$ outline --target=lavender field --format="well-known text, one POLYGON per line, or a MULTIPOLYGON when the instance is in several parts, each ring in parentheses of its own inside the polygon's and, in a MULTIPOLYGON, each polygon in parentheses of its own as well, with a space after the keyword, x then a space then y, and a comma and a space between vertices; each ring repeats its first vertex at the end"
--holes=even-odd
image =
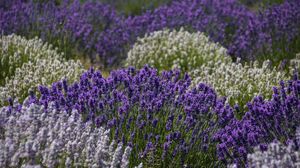
POLYGON ((0 0, 0 168, 176 168, 245 168, 300 168, 300 5, 300 0, 0 0))

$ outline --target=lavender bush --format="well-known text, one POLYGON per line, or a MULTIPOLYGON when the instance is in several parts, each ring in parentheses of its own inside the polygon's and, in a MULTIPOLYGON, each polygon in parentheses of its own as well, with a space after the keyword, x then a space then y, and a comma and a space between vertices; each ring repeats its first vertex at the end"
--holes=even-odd
POLYGON ((159 71, 175 69, 177 68, 183 72, 190 72, 202 66, 203 65, 207 65, 208 62, 231 62, 231 58, 226 54, 227 50, 219 44, 211 42, 210 39, 200 32, 190 33, 181 28, 179 31, 166 29, 162 31, 158 31, 148 34, 144 37, 137 40, 132 49, 128 52, 128 56, 125 62, 126 65, 133 65, 138 68, 140 68, 147 64, 159 70, 159 71))
POLYGON ((0 31, 5 34, 9 34, 14 33, 25 36, 30 38, 38 36, 43 40, 48 42, 59 48, 63 52, 65 53, 67 57, 73 57, 81 54, 84 56, 88 55, 92 58, 95 58, 95 45, 97 38, 101 31, 111 27, 115 22, 119 22, 119 18, 114 10, 110 6, 90 0, 82 3, 78 0, 68 1, 70 0, 64 0, 59 3, 52 1, 45 2, 23 1, 17 1, 14 3, 7 9, 0 8, 0 31))
POLYGON ((21 101, 28 96, 29 90, 35 92, 37 87, 40 85, 49 85, 54 82, 59 80, 66 79, 71 82, 77 80, 83 71, 83 67, 81 63, 72 60, 66 61, 60 53, 50 45, 47 44, 36 38, 28 40, 22 37, 14 35, 10 35, 8 36, 2 36, 0 40, 0 58, 1 56, 0 65, 0 104, 1 106, 5 104, 9 98, 18 99, 21 101))
POLYGON ((155 165, 160 166, 176 166, 191 165, 195 166, 208 165, 218 165, 219 163, 215 158, 213 150, 214 146, 210 144, 210 136, 215 129, 214 125, 215 121, 213 110, 216 100, 216 96, 213 90, 202 83, 197 88, 190 90, 189 87, 191 81, 187 74, 183 79, 179 78, 180 71, 173 71, 163 72, 160 76, 156 70, 146 66, 140 70, 136 70, 131 67, 127 69, 113 71, 108 78, 103 78, 100 72, 92 69, 82 75, 80 81, 70 85, 65 81, 54 83, 51 88, 41 86, 40 91, 41 97, 38 99, 31 95, 30 102, 48 106, 50 101, 55 103, 56 109, 70 111, 73 109, 77 109, 83 117, 85 121, 92 121, 97 126, 105 126, 111 129, 111 137, 116 140, 132 146, 132 153, 130 157, 130 166, 136 166, 141 160, 145 166, 155 165))
POLYGON ((20 36, 14 35, 11 35, 7 36, 1 36, 0 43, 0 50, 1 54, 0 69, 1 69, 0 76, 0 85, 4 85, 6 80, 4 79, 9 78, 15 74, 16 69, 22 67, 23 64, 29 62, 35 63, 36 60, 41 58, 50 59, 52 58, 55 59, 62 57, 52 46, 46 43, 44 43, 39 39, 38 38, 27 40, 27 39, 20 36))
POLYGON ((1 109, 0 117, 1 121, 0 126, 1 130, 0 135, 0 144, 1 148, 0 155, 0 167, 7 167, 79 167, 120 167, 125 168, 129 166, 128 158, 131 151, 130 147, 124 147, 122 143, 110 142, 109 135, 109 131, 102 128, 96 128, 89 122, 83 122, 79 113, 75 110, 68 114, 66 111, 57 111, 54 106, 50 106, 45 110, 43 106, 31 105, 27 107, 19 105, 14 107, 5 107, 1 109))
MULTIPOLYGON (((199 82, 203 82, 211 85, 216 91, 220 96, 226 96, 226 101, 231 105, 238 105, 241 109, 237 114, 240 116, 244 116, 244 111, 243 109, 247 109, 247 103, 251 101, 256 96, 262 96, 266 100, 272 99, 272 87, 277 86, 280 81, 283 80, 285 81, 291 78, 290 74, 284 71, 279 70, 278 67, 272 67, 270 61, 264 61, 261 66, 258 61, 252 62, 247 63, 243 65, 241 62, 224 62, 220 61, 216 62, 211 61, 196 69, 191 72, 193 79, 192 86, 196 86, 199 82)), ((289 68, 291 73, 294 71, 294 67, 292 66, 289 68)))
POLYGON ((219 117, 219 122, 221 129, 215 134, 213 139, 218 142, 217 148, 218 158, 226 163, 232 162, 241 165, 246 164, 247 156, 248 153, 253 152, 253 147, 258 146, 262 149, 265 149, 267 144, 271 143, 275 138, 283 142, 284 142, 294 136, 296 128, 299 124, 300 100, 300 82, 295 74, 294 79, 287 82, 280 82, 280 88, 274 87, 272 99, 268 101, 263 100, 262 97, 256 97, 253 101, 248 103, 248 110, 241 120, 238 120, 233 117, 233 113, 237 112, 241 109, 237 106, 233 108, 223 102, 219 102, 217 105, 216 111, 219 117))
POLYGON ((257 14, 255 18, 251 19, 245 27, 241 27, 236 33, 234 39, 232 43, 228 48, 229 50, 229 54, 234 55, 237 57, 262 60, 269 59, 278 64, 283 59, 293 58, 298 51, 299 53, 299 47, 300 18, 300 1, 294 0, 288 0, 283 3, 279 5, 275 5, 265 10, 261 13, 257 14))
POLYGON ((267 58, 277 62, 281 60, 283 55, 287 53, 289 57, 293 57, 299 43, 299 22, 300 14, 299 1, 291 0, 279 5, 273 6, 260 14, 250 10, 239 2, 234 0, 221 1, 219 0, 189 0, 187 1, 174 1, 169 5, 160 7, 152 12, 148 11, 142 15, 133 17, 128 17, 124 22, 104 31, 100 36, 97 46, 97 50, 102 60, 106 62, 108 65, 115 64, 126 58, 126 54, 138 37, 142 37, 147 33, 164 29, 162 28, 176 29, 183 27, 192 31, 196 30, 207 34, 213 41, 218 42, 225 47, 229 49, 229 53, 234 59, 239 57, 243 60, 253 60, 257 58, 261 60, 267 58))

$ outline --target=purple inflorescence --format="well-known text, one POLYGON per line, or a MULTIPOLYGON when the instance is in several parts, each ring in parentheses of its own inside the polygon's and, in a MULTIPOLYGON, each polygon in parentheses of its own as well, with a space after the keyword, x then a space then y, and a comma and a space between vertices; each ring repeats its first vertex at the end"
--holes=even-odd
POLYGON ((262 97, 256 97, 253 101, 248 103, 248 110, 240 121, 232 117, 234 112, 234 111, 230 106, 222 104, 217 105, 217 112, 220 118, 219 122, 223 128, 217 131, 213 138, 218 143, 217 148, 218 158, 228 163, 233 162, 239 164, 245 163, 248 153, 252 151, 255 146, 259 146, 262 150, 266 148, 266 145, 270 143, 275 139, 286 141, 293 137, 300 120, 300 82, 295 75, 295 78, 285 83, 282 81, 279 88, 275 87, 273 89, 273 95, 271 100, 263 100, 262 97))
POLYGON ((179 77, 180 73, 172 71, 166 71, 159 75, 156 70, 146 66, 138 71, 131 67, 124 69, 111 72, 110 76, 106 78, 102 77, 101 72, 91 69, 82 75, 80 81, 69 85, 64 81, 54 83, 51 88, 40 86, 40 99, 32 96, 25 101, 25 104, 34 103, 48 107, 49 102, 53 102, 57 109, 69 111, 75 109, 79 111, 86 121, 91 121, 97 125, 107 127, 113 130, 111 134, 116 140, 135 145, 134 151, 142 152, 139 157, 145 156, 150 151, 154 151, 159 153, 164 157, 173 154, 176 156, 189 157, 192 152, 201 153, 203 146, 207 146, 212 130, 214 126, 213 109, 217 100, 215 92, 211 88, 201 83, 197 88, 189 89, 192 80, 186 74, 183 79, 179 77), (212 123, 210 127, 208 123, 212 123))

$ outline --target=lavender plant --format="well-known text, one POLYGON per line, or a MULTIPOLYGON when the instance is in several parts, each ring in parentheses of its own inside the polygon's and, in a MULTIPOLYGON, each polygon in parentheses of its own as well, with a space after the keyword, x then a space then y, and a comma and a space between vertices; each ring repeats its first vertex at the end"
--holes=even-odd
MULTIPOLYGON (((272 95, 272 87, 277 85, 282 80, 287 81, 291 76, 288 72, 279 70, 275 67, 272 67, 270 61, 264 61, 261 67, 257 61, 248 63, 243 65, 239 62, 235 63, 231 61, 226 63, 221 61, 215 62, 211 61, 190 72, 194 78, 192 86, 198 85, 196 83, 203 82, 209 84, 215 89, 219 96, 227 96, 227 102, 231 105, 238 105, 243 109, 247 109, 247 102, 250 102, 256 96, 262 96, 265 100, 271 99, 272 95)), ((241 110, 238 116, 243 116, 243 110, 241 110)), ((294 67, 290 66, 290 71, 293 72, 294 67)))
POLYGON ((299 22, 300 14, 299 1, 291 0, 278 5, 272 6, 267 10, 259 14, 243 5, 239 2, 235 0, 219 1, 221 0, 189 0, 187 1, 174 1, 169 5, 162 6, 153 11, 149 11, 139 16, 129 17, 123 22, 101 33, 97 46, 97 50, 101 59, 110 65, 118 63, 126 58, 126 54, 131 48, 138 37, 142 37, 146 34, 155 31, 162 30, 163 28, 176 29, 183 27, 192 31, 198 31, 206 33, 213 41, 218 42, 223 46, 229 49, 228 53, 235 59, 238 57, 243 60, 253 60, 258 59, 262 60, 269 59, 276 62, 280 61, 287 52, 288 57, 293 57, 295 52, 297 52, 299 43, 299 22))
POLYGON ((277 139, 284 142, 294 137, 296 128, 299 124, 300 100, 299 102, 300 82, 295 74, 293 80, 286 82, 280 82, 280 88, 273 87, 273 95, 271 100, 263 100, 262 97, 256 97, 252 102, 247 104, 249 110, 245 114, 241 120, 238 120, 233 117, 233 113, 240 110, 239 106, 231 107, 223 101, 224 102, 218 102, 216 106, 216 112, 219 117, 218 123, 222 129, 218 130, 213 139, 218 143, 217 148, 218 157, 226 163, 235 163, 239 166, 246 164, 247 154, 253 152, 253 147, 258 146, 262 149, 266 149, 266 145, 277 139))
POLYGON ((248 59, 253 59, 262 60, 269 59, 278 64, 281 60, 295 57, 295 53, 299 52, 299 34, 300 30, 299 28, 300 22, 299 20, 300 14, 299 10, 300 2, 296 0, 288 0, 281 4, 274 5, 260 13, 253 19, 249 20, 248 24, 244 27, 242 27, 236 32, 232 45, 228 46, 229 53, 242 58, 248 57, 248 59))
POLYGON ((78 112, 74 110, 70 113, 63 111, 57 111, 52 103, 46 110, 43 106, 33 105, 28 106, 16 105, 13 107, 5 107, 1 109, 0 116, 1 121, 0 126, 1 130, 0 135, 0 144, 1 148, 0 153, 0 166, 3 167, 85 167, 120 167, 125 168, 129 166, 128 159, 132 148, 127 145, 126 149, 122 143, 110 142, 109 135, 109 131, 102 128, 96 128, 89 122, 83 122, 78 112))
POLYGON ((163 31, 158 31, 148 34, 144 37, 137 40, 132 49, 128 52, 128 56, 126 60, 126 65, 133 65, 139 68, 143 67, 143 65, 147 64, 156 68, 160 71, 174 69, 178 68, 183 72, 189 72, 200 67, 210 61, 215 62, 221 61, 222 62, 231 62, 230 57, 226 54, 227 50, 218 44, 211 42, 209 38, 204 35, 205 34, 199 32, 195 33, 190 33, 181 28, 180 31, 164 29, 163 31))
POLYGON ((37 87, 40 85, 49 85, 54 82, 59 80, 66 79, 71 82, 77 80, 83 71, 83 67, 80 62, 71 60, 67 61, 63 59, 62 54, 58 53, 52 46, 45 43, 38 39, 34 39, 28 40, 19 36, 13 35, 8 36, 2 36, 0 43, 1 44, 0 53, 1 58, 0 65, 1 72, 0 73, 1 77, 0 96, 0 104, 1 106, 5 104, 9 98, 18 99, 21 101, 29 95, 29 91, 35 92, 37 87))
POLYGON ((30 101, 47 107, 51 101, 56 105, 57 109, 69 111, 73 108, 79 110, 85 121, 92 121, 97 126, 104 126, 110 128, 111 132, 111 137, 117 141, 121 141, 125 144, 132 146, 132 153, 129 159, 130 163, 130 167, 135 166, 142 160, 144 166, 176 166, 191 165, 195 166, 208 165, 212 166, 220 164, 215 159, 213 149, 215 148, 210 143, 210 137, 216 128, 214 126, 215 118, 213 114, 213 110, 216 100, 216 96, 213 90, 202 83, 197 88, 190 90, 189 88, 191 81, 188 75, 180 78, 180 71, 169 71, 158 74, 156 69, 152 69, 147 66, 137 71, 131 67, 124 69, 111 72, 109 78, 103 78, 100 72, 92 69, 82 75, 80 81, 69 85, 64 81, 54 83, 51 88, 40 86, 40 98, 31 96, 30 101))
POLYGON ((95 45, 98 35, 101 31, 111 27, 114 23, 119 21, 119 18, 113 9, 109 6, 95 1, 89 0, 82 3, 78 0, 63 0, 58 3, 55 1, 39 2, 35 2, 31 0, 25 1, 18 0, 9 7, 10 8, 0 10, 0 31, 5 34, 15 33, 30 38, 37 36, 51 44, 59 48, 60 51, 65 53, 67 57, 72 57, 80 55, 86 56, 90 56, 91 58, 95 58, 95 45))
POLYGON ((50 45, 37 38, 27 40, 26 38, 12 34, 7 36, 1 36, 0 43, 1 48, 0 49, 1 58, 0 65, 1 72, 0 73, 0 85, 4 86, 6 80, 13 76, 15 73, 16 69, 22 67, 23 64, 29 62, 35 63, 37 59, 60 59, 60 57, 64 57, 59 52, 58 54, 57 49, 55 49, 50 45))

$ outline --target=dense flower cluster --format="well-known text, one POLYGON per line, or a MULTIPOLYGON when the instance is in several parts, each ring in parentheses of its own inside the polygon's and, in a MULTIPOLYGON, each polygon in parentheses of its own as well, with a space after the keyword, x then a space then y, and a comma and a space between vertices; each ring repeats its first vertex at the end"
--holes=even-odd
POLYGON ((54 83, 51 88, 44 87, 40 87, 41 98, 37 99, 31 95, 30 102, 41 104, 47 107, 50 102, 54 102, 58 109, 70 111, 75 108, 82 114, 87 121, 92 121, 98 126, 106 126, 111 129, 113 138, 124 142, 133 146, 133 152, 130 158, 131 164, 137 164, 136 158, 142 159, 145 164, 153 165, 152 164, 180 166, 186 165, 201 165, 204 161, 217 164, 213 153, 204 154, 204 151, 210 150, 209 140, 214 128, 213 108, 216 101, 216 95, 212 89, 203 84, 192 90, 188 89, 191 81, 187 74, 183 79, 179 79, 180 71, 173 71, 163 72, 160 76, 155 69, 145 67, 137 71, 132 68, 114 71, 111 74, 108 78, 103 78, 99 71, 90 70, 82 75, 80 81, 70 85, 65 81, 54 83), (200 159, 196 159, 197 156, 204 156, 200 159))
POLYGON ((31 38, 34 36, 38 36, 42 39, 58 47, 63 52, 68 53, 64 56, 72 56, 72 54, 78 54, 77 51, 82 52, 91 56, 91 58, 95 58, 95 45, 97 38, 101 31, 106 29, 119 22, 119 18, 114 10, 108 5, 97 2, 91 0, 81 3, 80 0, 62 0, 59 4, 54 1, 42 2, 34 2, 34 0, 25 1, 19 0, 14 0, 16 1, 5 8, 0 8, 0 31, 5 34, 15 33, 21 35, 31 38))
POLYGON ((295 53, 299 52, 299 48, 296 46, 299 46, 300 19, 300 1, 296 0, 286 0, 285 2, 279 5, 275 5, 258 14, 255 18, 251 19, 245 27, 240 27, 240 28, 235 35, 232 45, 228 46, 229 53, 242 58, 248 57, 248 59, 258 59, 262 60, 267 58, 277 62, 281 60, 294 57, 295 53), (254 57, 258 55, 261 57, 254 57))
POLYGON ((20 36, 14 35, 11 35, 7 36, 1 36, 0 43, 1 58, 0 65, 1 72, 0 73, 1 85, 3 85, 5 81, 5 79, 10 77, 14 75, 17 68, 21 68, 23 64, 29 62, 35 63, 38 59, 59 59, 63 56, 56 51, 52 46, 46 43, 43 43, 42 40, 38 39, 39 38, 31 39, 27 40, 27 39, 20 36))
POLYGON ((49 85, 54 82, 59 80, 66 79, 71 82, 79 78, 83 70, 82 66, 80 62, 71 60, 67 61, 55 50, 49 45, 45 43, 38 39, 27 40, 19 36, 13 35, 8 36, 2 36, 0 43, 1 44, 0 53, 1 58, 0 65, 1 72, 0 73, 2 78, 1 82, 0 91, 0 105, 2 105, 10 98, 16 98, 22 100, 28 96, 28 90, 35 91, 39 85, 49 85))
POLYGON ((300 151, 295 150, 295 148, 292 143, 287 145, 289 146, 284 146, 283 144, 276 142, 274 142, 270 144, 269 143, 267 151, 261 152, 259 148, 255 148, 254 153, 247 156, 248 160, 247 165, 252 168, 267 167, 273 168, 280 167, 285 167, 296 168, 300 166, 300 151))
POLYGON ((217 151, 219 159, 228 162, 232 162, 239 164, 245 163, 248 153, 252 151, 254 146, 260 146, 261 149, 265 149, 267 144, 271 143, 274 139, 278 139, 282 141, 286 141, 294 136, 296 128, 300 123, 300 99, 299 101, 300 93, 300 82, 295 74, 294 79, 289 81, 286 83, 282 81, 280 83, 280 88, 274 87, 272 99, 267 101, 262 99, 262 97, 258 97, 254 98, 253 102, 247 104, 249 110, 246 113, 241 120, 233 119, 233 112, 241 110, 236 106, 233 108, 221 102, 218 103, 216 111, 217 111, 219 118, 219 124, 224 127, 214 135, 214 140, 218 142, 217 151))
POLYGON ((131 147, 126 147, 123 153, 123 143, 110 142, 109 135, 109 131, 102 128, 94 128, 91 122, 83 122, 79 113, 73 110, 69 115, 66 111, 58 111, 52 106, 48 107, 46 111, 42 106, 32 105, 28 107, 25 106, 12 108, 6 107, 1 109, 0 116, 0 130, 0 167, 58 167, 109 167, 113 168, 118 167, 125 168, 129 166, 128 158, 131 151, 131 147))
POLYGON ((270 61, 265 61, 261 67, 258 62, 248 63, 245 66, 240 63, 229 62, 225 63, 221 61, 218 62, 210 62, 206 65, 200 67, 192 72, 192 76, 194 77, 193 83, 194 87, 197 83, 202 82, 209 84, 213 87, 220 96, 226 96, 228 102, 232 105, 236 104, 243 108, 249 102, 256 96, 262 96, 266 99, 270 99, 272 95, 272 87, 277 85, 282 80, 287 80, 291 77, 284 71, 279 71, 271 66, 270 61))
POLYGON ((146 12, 142 15, 128 18, 120 24, 104 31, 99 39, 97 50, 99 54, 109 65, 117 62, 121 59, 126 57, 127 52, 138 37, 141 37, 148 33, 166 28, 174 29, 184 27, 191 30, 195 30, 206 33, 214 41, 218 42, 229 49, 229 54, 235 57, 240 57, 244 60, 251 60, 257 57, 269 57, 273 56, 274 60, 278 59, 277 50, 282 57, 282 52, 287 51, 294 52, 293 50, 297 49, 297 41, 299 41, 299 22, 300 14, 299 1, 295 0, 291 0, 287 1, 282 4, 273 6, 268 10, 264 11, 263 14, 258 14, 235 0, 227 0, 223 1, 217 0, 190 0, 186 1, 174 1, 169 5, 158 8, 152 12, 146 12), (269 51, 273 54, 268 55, 267 51, 269 51))
POLYGON ((220 61, 225 62, 231 61, 230 57, 226 54, 227 50, 218 44, 211 42, 209 38, 204 35, 205 34, 199 32, 195 33, 190 33, 182 29, 179 31, 175 30, 171 31, 167 29, 166 30, 153 32, 143 38, 138 39, 131 50, 129 51, 128 56, 126 63, 128 65, 133 65, 139 68, 146 64, 150 65, 156 68, 161 71, 164 70, 176 69, 177 68, 184 72, 189 72, 193 70, 210 61, 216 62, 220 61))

